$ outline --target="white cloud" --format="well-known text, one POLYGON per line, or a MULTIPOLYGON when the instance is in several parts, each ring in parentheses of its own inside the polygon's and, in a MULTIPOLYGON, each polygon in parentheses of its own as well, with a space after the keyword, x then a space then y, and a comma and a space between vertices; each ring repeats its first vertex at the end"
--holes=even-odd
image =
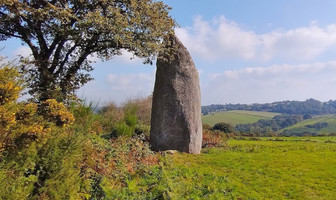
POLYGON ((31 49, 29 47, 25 46, 20 46, 22 47, 17 48, 13 53, 15 57, 19 56, 28 57, 28 56, 32 55, 31 49))
POLYGON ((115 91, 121 91, 126 90, 134 94, 136 91, 147 90, 146 86, 150 85, 152 86, 154 82, 154 78, 153 74, 142 73, 139 73, 135 74, 131 74, 119 75, 111 74, 107 76, 107 81, 109 84, 110 89, 114 90, 115 91))
POLYGON ((328 50, 331 46, 335 46, 336 42, 336 29, 333 27, 336 25, 331 25, 325 28, 321 28, 313 24, 308 27, 303 27, 291 30, 285 31, 276 31, 269 33, 264 34, 259 37, 261 42, 260 49, 262 53, 262 57, 267 60, 274 57, 278 57, 287 59, 302 60, 307 60, 311 58, 315 57, 323 53, 328 50))
MULTIPOLYGON (((131 66, 135 65, 137 66, 142 65, 142 61, 140 58, 136 57, 130 52, 124 49, 120 51, 121 55, 116 55, 111 59, 113 63, 118 64, 126 64, 131 66)), ((101 60, 97 55, 93 54, 93 55, 88 56, 88 59, 96 63, 102 62, 101 61, 101 60)))
POLYGON ((256 34, 255 32, 241 28, 238 24, 222 16, 211 21, 205 21, 200 17, 194 18, 194 23, 192 27, 184 27, 176 29, 176 33, 191 52, 193 54, 202 58, 210 60, 233 58, 238 58, 248 60, 254 59, 255 60, 267 61, 275 58, 296 60, 296 61, 312 59, 324 53, 333 47, 336 47, 336 23, 325 27, 320 27, 313 21, 310 26, 287 30, 276 30, 261 34, 256 34))
POLYGON ((246 68, 238 70, 229 70, 219 74, 209 74, 208 81, 202 87, 203 105, 214 103, 257 103, 270 102, 284 100, 304 100, 309 98, 313 98, 324 101, 336 98, 336 70, 336 61, 331 62, 310 64, 304 65, 277 65, 265 68, 261 67, 251 68, 246 68))
POLYGON ((124 64, 137 65, 137 66, 142 64, 142 60, 140 58, 136 57, 134 57, 134 55, 132 53, 125 50, 121 50, 121 55, 117 56, 114 57, 112 61, 115 63, 120 64, 124 64))
POLYGON ((210 60, 220 58, 239 58, 250 59, 254 57, 255 52, 258 42, 257 38, 255 33, 248 31, 243 30, 235 23, 226 19, 223 16, 210 22, 205 21, 200 17, 195 18, 194 23, 192 27, 182 28, 176 29, 176 33, 181 40, 193 54, 197 55, 210 60))
POLYGON ((151 95, 154 87, 154 78, 155 80, 154 72, 149 73, 145 73, 125 74, 118 75, 114 74, 108 74, 105 80, 97 80, 90 82, 83 87, 79 90, 78 94, 81 98, 85 98, 94 101, 98 101, 103 104, 110 102, 121 103, 125 101, 126 99, 134 97, 145 97, 151 95))

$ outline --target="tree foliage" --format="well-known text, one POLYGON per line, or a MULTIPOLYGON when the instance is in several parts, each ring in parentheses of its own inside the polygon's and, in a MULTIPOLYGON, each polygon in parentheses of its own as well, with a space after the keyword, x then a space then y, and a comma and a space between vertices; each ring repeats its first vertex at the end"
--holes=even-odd
POLYGON ((161 41, 164 36, 172 31, 175 26, 175 22, 169 15, 169 7, 161 2, 149 0, 29 0, 2 0, 0 6, 0 40, 5 40, 9 38, 18 38, 31 49, 32 57, 25 59, 25 68, 30 74, 30 93, 40 100, 55 98, 62 100, 92 78, 86 73, 92 70, 89 56, 96 56, 104 60, 109 59, 116 55, 120 55, 122 50, 126 50, 143 59, 145 63, 151 63, 158 51, 162 48, 161 41))

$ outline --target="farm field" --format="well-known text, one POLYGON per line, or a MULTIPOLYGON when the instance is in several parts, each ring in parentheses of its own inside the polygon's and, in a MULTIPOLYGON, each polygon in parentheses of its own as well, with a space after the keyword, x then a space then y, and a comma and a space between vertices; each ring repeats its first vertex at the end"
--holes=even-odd
POLYGON ((335 133, 336 131, 336 116, 334 115, 322 115, 320 116, 316 116, 312 119, 305 120, 299 123, 294 125, 278 131, 280 133, 285 132, 290 135, 295 134, 306 133, 315 134, 317 135, 335 133), (307 126, 316 124, 319 123, 325 123, 328 125, 325 127, 320 129, 312 128, 307 127, 307 126))
POLYGON ((226 148, 213 148, 205 149, 201 155, 175 154, 167 157, 163 169, 163 178, 166 184, 166 194, 172 199, 310 199, 314 200, 321 199, 335 199, 336 195, 336 149, 336 137, 284 137, 280 138, 263 138, 259 140, 229 140, 226 148))
POLYGON ((233 125, 245 123, 252 123, 256 122, 261 119, 270 119, 274 117, 276 115, 278 115, 278 113, 264 112, 250 111, 235 110, 231 111, 219 112, 207 115, 202 116, 202 122, 213 126, 215 124, 220 122, 224 122, 229 123, 233 125))

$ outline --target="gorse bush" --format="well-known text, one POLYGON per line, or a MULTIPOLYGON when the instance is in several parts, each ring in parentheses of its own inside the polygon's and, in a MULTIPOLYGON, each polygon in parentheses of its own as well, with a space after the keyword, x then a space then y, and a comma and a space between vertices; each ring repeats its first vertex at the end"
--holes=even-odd
POLYGON ((16 69, 5 66, 6 67, 1 67, 0 74, 0 105, 3 105, 12 101, 15 101, 19 96, 20 92, 23 88, 22 85, 22 81, 20 80, 20 76, 17 70, 16 69))
MULTIPOLYGON (((53 159, 45 156, 46 150, 53 155, 58 155, 54 147, 51 151, 50 146, 58 143, 54 140, 67 131, 60 129, 70 125, 74 120, 73 115, 61 104, 53 100, 48 100, 40 104, 23 102, 18 103, 17 100, 23 88, 22 84, 23 82, 20 75, 16 69, 7 66, 0 68, 0 126, 0 182, 2 186, 0 189, 0 199, 20 199, 35 198, 44 194, 45 186, 51 174, 57 172, 51 166, 58 162, 62 162, 62 159, 53 159)), ((62 168, 62 164, 56 167, 62 168)), ((75 162, 75 158, 70 161, 75 162)), ((66 171, 70 173, 68 169, 66 171)))
POLYGON ((74 118, 73 116, 62 103, 58 103, 55 99, 49 99, 45 101, 40 105, 40 111, 44 118, 50 122, 52 122, 58 126, 64 126, 68 125, 73 124, 74 120, 74 118))

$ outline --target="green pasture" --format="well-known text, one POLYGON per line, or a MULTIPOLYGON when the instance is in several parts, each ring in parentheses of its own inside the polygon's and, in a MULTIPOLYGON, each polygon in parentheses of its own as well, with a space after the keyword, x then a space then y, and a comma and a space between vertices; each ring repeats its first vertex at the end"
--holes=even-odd
POLYGON ((167 199, 279 199, 299 199, 324 200, 336 198, 336 137, 290 137, 284 137, 280 138, 264 138, 256 140, 229 140, 226 148, 216 148, 204 149, 202 154, 198 155, 182 154, 178 153, 167 157, 163 166, 163 174, 161 178, 164 183, 165 191, 163 197, 167 197, 167 199))
POLYGON ((229 123, 233 125, 245 123, 252 123, 256 122, 261 119, 270 119, 274 117, 275 115, 279 115, 277 113, 265 112, 248 111, 236 110, 232 110, 234 111, 219 112, 206 115, 202 116, 202 119, 203 123, 209 124, 213 126, 215 124, 220 122, 224 122, 229 123))

